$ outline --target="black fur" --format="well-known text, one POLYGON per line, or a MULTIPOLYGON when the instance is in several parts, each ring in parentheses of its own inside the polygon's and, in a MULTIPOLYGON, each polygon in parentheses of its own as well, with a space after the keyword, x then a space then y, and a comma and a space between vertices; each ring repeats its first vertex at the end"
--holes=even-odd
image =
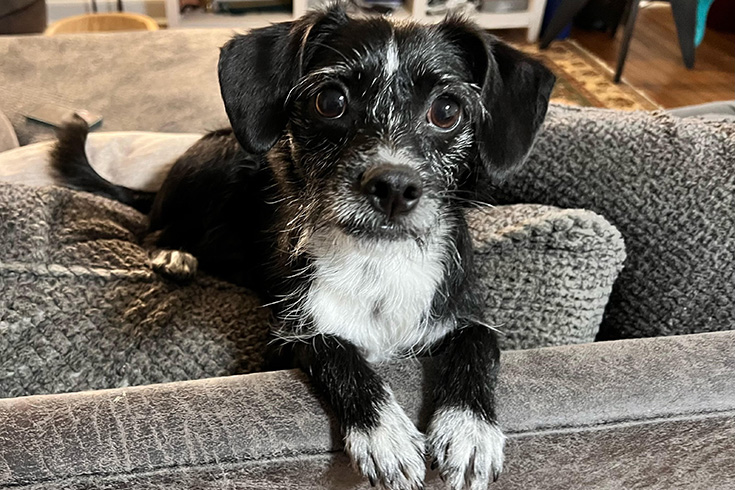
POLYGON ((371 429, 378 425, 377 410, 387 399, 387 393, 379 376, 365 361, 360 352, 351 344, 333 336, 325 335, 318 335, 309 343, 300 342, 290 343, 284 346, 295 365, 303 366, 315 386, 327 399, 343 429, 354 428, 361 430, 371 429), (351 376, 345 376, 346 371, 351 376))
POLYGON ((266 280, 262 262, 254 259, 268 256, 272 238, 267 235, 273 214, 271 191, 273 187, 270 169, 263 163, 263 156, 254 156, 242 150, 234 137, 231 128, 207 134, 176 161, 155 200, 150 215, 150 230, 159 234, 155 242, 158 247, 187 251, 198 258, 200 266, 211 273, 259 291, 266 280))
MULTIPOLYGON (((478 133, 484 136, 477 141, 477 155, 487 173, 502 176, 523 162, 545 117, 555 77, 535 60, 501 42, 496 38, 468 24, 462 18, 452 18, 439 25, 440 29, 460 46, 469 62, 474 82, 481 87, 482 102, 486 110, 477 120, 478 133)), ((478 175, 479 180, 485 180, 483 175, 478 175)))
POLYGON ((85 151, 85 146, 89 129, 87 124, 81 117, 74 115, 72 120, 66 121, 57 133, 58 140, 51 150, 50 159, 56 180, 71 188, 84 191, 92 191, 102 196, 125 203, 142 212, 148 212, 154 200, 156 193, 142 192, 111 184, 100 176, 89 163, 85 151))
MULTIPOLYGON (((544 119, 554 77, 543 65, 511 48, 461 18, 451 18, 435 26, 395 25, 383 18, 351 19, 340 6, 235 37, 222 48, 219 66, 221 91, 233 129, 209 133, 177 160, 151 207, 151 229, 158 247, 186 251, 196 256, 202 269, 252 288, 273 305, 281 334, 287 333, 274 350, 306 371, 333 408, 345 434, 367 433, 380 427, 382 412, 391 402, 390 393, 367 359, 381 355, 318 329, 321 320, 302 308, 306 295, 318 279, 314 243, 325 239, 328 247, 333 233, 367 245, 413 242, 422 250, 438 246, 453 258, 443 262, 443 273, 424 318, 435 321, 425 333, 430 337, 449 324, 452 329, 442 342, 420 344, 425 353, 442 343, 445 352, 435 393, 437 409, 457 407, 492 425, 496 422, 494 392, 500 356, 494 332, 483 325, 472 283, 472 247, 463 211, 472 196, 483 195, 484 184, 505 174, 524 160, 544 119), (423 183, 420 209, 389 218, 377 211, 360 192, 359 180, 368 167, 413 164, 423 183), (426 114, 436 97, 453 99, 462 109, 458 124, 446 131, 428 124, 426 114), (315 108, 316 95, 327 87, 343 92, 347 106, 343 116, 322 118, 315 108)), ((61 129, 52 161, 63 183, 122 201, 146 211, 152 197, 107 183, 92 170, 82 152, 86 129, 76 121, 61 129)), ((409 475, 408 464, 396 475, 374 457, 376 469, 362 471, 386 487, 419 488, 421 475, 409 475)), ((380 297, 370 306, 373 316, 381 316, 380 297)), ((485 478, 479 468, 466 481, 485 478)), ((442 474, 449 477, 456 468, 439 467, 442 474)))
POLYGON ((498 374, 500 353, 495 333, 484 325, 469 322, 466 326, 453 332, 445 342, 445 346, 442 352, 443 357, 456 361, 440 363, 438 373, 439 379, 434 388, 436 404, 440 406, 456 406, 469 409, 488 421, 496 421, 494 389, 498 374), (462 362, 455 362, 461 358, 462 362))

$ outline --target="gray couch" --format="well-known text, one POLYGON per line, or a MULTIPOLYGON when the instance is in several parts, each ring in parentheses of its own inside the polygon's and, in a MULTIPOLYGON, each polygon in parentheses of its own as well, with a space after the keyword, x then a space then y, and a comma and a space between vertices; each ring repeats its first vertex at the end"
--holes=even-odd
MULTIPOLYGON (((665 115, 554 107, 526 167, 513 180, 498 184, 494 194, 499 203, 526 202, 592 210, 614 225, 625 238, 628 260, 612 291, 598 337, 618 341, 505 351, 499 391, 500 421, 509 435, 506 469, 496 487, 506 489, 735 488, 735 279, 733 196, 735 192, 735 126, 674 118, 665 115)), ((111 389, 66 393, 71 382, 39 395, 0 399, 0 488, 369 488, 348 466, 333 419, 298 370, 195 379, 197 372, 169 378, 187 380, 128 387, 113 377, 107 381, 111 389)), ((214 72, 218 46, 230 35, 222 30, 74 36, 54 38, 0 39, 0 82, 0 110, 10 117, 22 145, 50 138, 50 131, 23 120, 23 106, 41 99, 102 112, 107 130, 199 131, 226 124, 214 72)), ((19 332, 30 322, 48 329, 50 339, 59 330, 25 291, 34 291, 34 281, 64 280, 37 267, 20 270, 24 258, 82 243, 75 234, 57 235, 31 215, 23 221, 40 241, 27 244, 28 252, 0 263, 0 280, 14 288, 1 290, 6 307, 0 314, 0 331, 19 332)), ((420 427, 426 424, 434 360, 401 361, 379 367, 401 402, 420 427)), ((614 247, 569 247, 583 236, 603 236, 600 226, 585 228, 569 222, 575 233, 549 233, 561 228, 539 224, 521 239, 511 234, 500 250, 512 243, 539 244, 539 265, 552 256, 620 251, 614 247)), ((65 204, 82 197, 57 190, 12 190, 56 205, 38 216, 77 219, 65 204)), ((96 341, 80 335, 55 352, 79 352, 96 341)), ((114 233, 129 236, 136 223, 128 220, 128 227, 94 228, 105 241, 114 233)), ((125 371, 129 366, 96 357, 80 369, 110 367, 125 371)), ((0 364, 22 350, 0 339, 0 364)), ((85 307, 97 297, 107 298, 104 287, 79 296, 85 307)), ((585 290, 584 276, 564 274, 554 288, 573 276, 574 290, 585 290)), ((96 202, 108 217, 121 211, 116 205, 96 202)), ((0 225, 10 222, 9 204, 0 207, 0 225)), ((197 353, 202 361, 216 360, 221 351, 197 353)), ((442 488, 442 482, 430 471, 428 488, 442 488)), ((62 272, 81 277, 81 271, 68 264, 62 272)), ((543 274, 522 284, 547 284, 543 274)), ((569 321, 582 310, 566 310, 569 321)), ((40 363, 56 358, 40 355, 40 363)))

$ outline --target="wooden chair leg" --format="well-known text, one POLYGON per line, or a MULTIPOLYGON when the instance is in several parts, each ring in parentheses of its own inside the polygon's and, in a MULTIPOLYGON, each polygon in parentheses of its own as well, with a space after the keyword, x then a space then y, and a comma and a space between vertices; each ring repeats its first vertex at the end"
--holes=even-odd
POLYGON ((632 36, 635 23, 639 7, 639 0, 630 0, 630 5, 628 17, 626 23, 624 34, 618 57, 616 71, 614 77, 614 83, 618 83, 622 75, 623 68, 626 60, 630 42, 632 36))
POLYGON ((689 69, 694 68, 695 56, 695 41, 697 2, 690 0, 670 0, 673 14, 677 30, 677 34, 685 66, 689 69))

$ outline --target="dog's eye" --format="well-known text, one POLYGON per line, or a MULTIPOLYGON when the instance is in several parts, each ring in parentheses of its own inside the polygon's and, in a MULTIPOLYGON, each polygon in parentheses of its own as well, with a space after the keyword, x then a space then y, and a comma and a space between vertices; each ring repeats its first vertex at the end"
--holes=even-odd
POLYGON ((345 94, 339 90, 334 88, 327 88, 318 93, 315 100, 315 107, 319 114, 326 118, 337 118, 343 115, 346 109, 347 103, 345 94))
POLYGON ((447 97, 441 96, 433 101, 427 116, 430 123, 440 129, 447 130, 455 127, 459 120, 460 116, 460 107, 458 103, 447 97))

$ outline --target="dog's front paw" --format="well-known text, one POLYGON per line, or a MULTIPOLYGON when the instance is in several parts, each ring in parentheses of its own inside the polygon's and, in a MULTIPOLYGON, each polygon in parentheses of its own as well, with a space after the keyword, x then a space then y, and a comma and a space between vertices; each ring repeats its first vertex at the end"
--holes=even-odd
POLYGON ((198 264, 197 258, 186 252, 175 250, 155 250, 151 257, 151 266, 156 272, 178 281, 188 281, 194 278, 197 272, 198 264))
POLYGON ((345 449, 356 469, 369 479, 373 486, 378 485, 389 490, 422 490, 426 470, 424 453, 425 443, 424 438, 391 395, 385 405, 381 407, 378 426, 370 429, 348 429, 345 438, 345 449))
POLYGON ((452 490, 468 489, 473 490, 486 489, 491 481, 496 481, 502 471, 505 437, 497 425, 484 420, 469 410, 457 408, 442 408, 435 413, 428 430, 428 447, 430 457, 435 460, 431 467, 437 466, 442 477, 452 490))

